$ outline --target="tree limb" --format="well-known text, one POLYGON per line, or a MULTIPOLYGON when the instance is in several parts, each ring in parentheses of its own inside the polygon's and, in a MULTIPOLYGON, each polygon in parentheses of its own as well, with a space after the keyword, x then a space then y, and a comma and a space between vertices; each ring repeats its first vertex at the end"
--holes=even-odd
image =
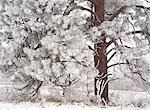
POLYGON ((134 7, 139 8, 150 10, 150 7, 145 7, 141 5, 131 5, 127 6, 124 6, 120 8, 110 17, 109 21, 115 20, 113 19, 115 18, 121 13, 126 10, 126 8, 134 7))
POLYGON ((141 67, 135 64, 131 64, 127 59, 125 63, 123 62, 119 63, 115 63, 108 66, 108 68, 110 68, 114 66, 121 65, 125 65, 134 66, 140 68, 141 68, 141 67))
POLYGON ((114 48, 110 49, 106 54, 107 55, 114 50, 116 49, 114 48))
POLYGON ((38 95, 39 90, 43 83, 43 81, 40 81, 36 89, 32 90, 34 91, 32 93, 31 91, 32 97, 36 95, 37 93, 38 95))
POLYGON ((106 68, 110 68, 114 66, 121 65, 129 64, 130 63, 125 63, 121 62, 123 63, 116 63, 109 66, 106 68))
POLYGON ((113 40, 109 40, 111 41, 107 42, 107 47, 110 46, 113 42, 113 40))
POLYGON ((133 72, 133 74, 135 74, 139 75, 142 80, 146 82, 148 81, 144 78, 143 78, 142 74, 138 71, 137 72, 133 72))
POLYGON ((125 10, 127 10, 125 9, 129 6, 124 6, 122 7, 115 13, 110 17, 109 21, 113 21, 114 19, 115 18, 122 12, 125 10))
POLYGON ((91 10, 87 8, 80 6, 75 6, 71 7, 71 9, 66 11, 65 13, 64 11, 64 15, 69 15, 71 11, 75 10, 76 9, 84 10, 89 12, 95 16, 96 16, 96 13, 95 13, 91 10))
POLYGON ((107 61, 107 63, 115 56, 117 52, 114 52, 111 56, 107 61))
POLYGON ((95 0, 86 0, 88 1, 92 3, 92 4, 96 6, 97 5, 97 1, 95 0))
POLYGON ((25 89, 29 89, 34 83, 35 81, 32 77, 30 81, 29 79, 29 82, 24 86, 20 88, 18 88, 14 86, 15 89, 20 91, 25 89))
POLYGON ((141 5, 132 5, 136 7, 136 8, 140 8, 150 10, 150 7, 146 7, 141 5))
POLYGON ((126 33, 127 35, 138 34, 145 34, 149 36, 150 36, 150 33, 146 31, 140 30, 136 31, 133 31, 126 33))

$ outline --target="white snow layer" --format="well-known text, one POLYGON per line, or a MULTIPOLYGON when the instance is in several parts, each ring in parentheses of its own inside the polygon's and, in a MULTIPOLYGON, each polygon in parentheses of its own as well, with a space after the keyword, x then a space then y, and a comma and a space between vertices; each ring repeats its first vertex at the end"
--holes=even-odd
POLYGON ((74 105, 68 104, 52 103, 44 103, 46 104, 34 103, 25 102, 23 103, 17 103, 19 104, 11 103, 0 103, 0 110, 150 110, 150 108, 142 108, 126 107, 121 106, 115 107, 107 107, 103 108, 96 106, 89 106, 82 104, 72 104, 74 105))

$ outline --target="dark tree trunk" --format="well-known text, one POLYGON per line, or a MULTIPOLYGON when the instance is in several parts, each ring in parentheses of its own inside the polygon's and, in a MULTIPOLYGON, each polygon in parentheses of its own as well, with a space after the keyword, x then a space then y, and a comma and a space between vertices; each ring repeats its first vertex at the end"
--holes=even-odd
MULTIPOLYGON (((101 35, 101 39, 96 42, 94 46, 95 54, 94 59, 95 67, 99 70, 99 74, 98 77, 95 77, 95 95, 102 95, 100 96, 102 97, 100 98, 105 100, 105 102, 102 100, 103 103, 108 102, 108 86, 107 79, 108 81, 107 72, 107 57, 106 53, 107 47, 106 37, 103 33, 103 35, 101 35), (98 89, 96 83, 97 85, 98 80, 100 82, 99 85, 99 90, 100 90, 98 94, 98 89), (105 89, 102 89, 103 88, 105 89), (101 94, 100 93, 101 91, 101 94)), ((94 6, 94 10, 96 14, 95 23, 95 25, 100 25, 104 20, 104 0, 94 0, 95 4, 94 6)))
POLYGON ((99 76, 97 77, 95 77, 95 95, 101 95, 101 99, 104 99, 106 103, 107 101, 108 103, 108 86, 107 79, 108 81, 107 72, 107 61, 106 50, 107 48, 106 37, 104 36, 101 37, 105 37, 104 38, 100 40, 100 41, 96 43, 94 47, 96 52, 95 56, 94 57, 95 66, 99 71, 99 76), (100 86, 99 88, 99 94, 97 90, 98 88, 96 86, 97 81, 101 82, 99 86, 100 86), (103 93, 100 94, 100 92, 101 92, 103 93))

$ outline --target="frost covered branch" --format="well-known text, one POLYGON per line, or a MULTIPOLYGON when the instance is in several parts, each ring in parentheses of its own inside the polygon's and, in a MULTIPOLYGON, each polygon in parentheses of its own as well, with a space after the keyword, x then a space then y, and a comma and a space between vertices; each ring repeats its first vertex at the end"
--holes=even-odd
POLYGON ((64 15, 69 15, 71 11, 76 10, 74 9, 78 9, 90 12, 92 15, 96 16, 96 14, 91 10, 82 6, 72 6, 74 7, 70 7, 70 9, 66 10, 64 13, 64 15))
POLYGON ((127 65, 129 63, 114 63, 116 64, 109 65, 108 68, 110 68, 114 66, 121 65, 127 65))
POLYGON ((33 92, 29 93, 32 94, 32 97, 38 94, 39 90, 43 83, 43 81, 39 81, 37 87, 31 91, 33 92))
MULTIPOLYGON (((39 90, 43 83, 43 81, 40 81, 31 77, 28 79, 27 77, 28 81, 29 80, 26 85, 20 88, 21 87, 16 87, 14 86, 15 89, 21 91, 23 91, 23 93, 31 96, 32 97, 33 97, 38 94, 39 90)), ((24 79, 25 81, 26 79, 27 78, 24 79)))
MULTIPOLYGON (((143 71, 136 69, 136 70, 134 69, 138 67, 141 68, 137 65, 128 65, 129 69, 131 72, 131 73, 136 74, 139 76, 140 76, 140 77, 144 82, 149 83, 143 76, 143 74, 142 76, 143 71)), ((129 62, 128 59, 127 62, 129 62)))
POLYGON ((65 88, 75 84, 76 83, 81 79, 76 79, 78 78, 71 79, 70 73, 66 78, 65 81, 65 83, 59 82, 59 78, 62 78, 60 77, 55 79, 55 80, 50 79, 48 80, 56 86, 58 86, 62 88, 62 89, 66 89, 65 88))
POLYGON ((32 88, 30 87, 34 84, 35 80, 31 78, 28 83, 24 86, 20 88, 19 87, 15 87, 15 86, 13 87, 17 90, 21 90, 20 91, 25 89, 32 88))
POLYGON ((124 6, 118 9, 109 19, 109 21, 111 21, 115 19, 117 17, 118 17, 119 14, 123 12, 128 8, 133 7, 140 8, 148 10, 150 10, 150 7, 146 7, 141 5, 130 5, 128 6, 124 6))
POLYGON ((137 30, 139 31, 134 31, 126 33, 127 35, 138 34, 142 34, 145 35, 143 34, 150 36, 150 33, 146 31, 142 30, 137 30))
POLYGON ((126 10, 127 7, 130 7, 128 6, 124 6, 122 7, 118 10, 115 12, 117 13, 115 13, 110 17, 109 21, 115 20, 113 19, 115 18, 121 13, 126 10))
POLYGON ((86 0, 92 3, 93 5, 97 5, 97 0, 86 0))

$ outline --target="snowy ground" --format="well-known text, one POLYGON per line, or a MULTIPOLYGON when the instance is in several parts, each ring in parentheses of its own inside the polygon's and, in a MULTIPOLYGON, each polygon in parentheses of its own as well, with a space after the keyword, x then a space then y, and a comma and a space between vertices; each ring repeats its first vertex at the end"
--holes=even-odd
POLYGON ((10 103, 0 103, 0 110, 150 110, 150 108, 146 107, 147 108, 141 108, 127 107, 127 108, 123 106, 113 107, 109 107, 103 108, 96 106, 89 106, 82 104, 68 104, 52 103, 47 103, 43 104, 37 103, 31 103, 27 102, 25 103, 21 103, 17 104, 13 103, 14 104, 10 103))
MULTIPOLYGON (((150 93, 146 92, 125 91, 117 90, 111 90, 109 94, 110 94, 111 107, 101 108, 103 107, 98 106, 97 107, 95 103, 88 102, 88 101, 85 95, 80 93, 84 93, 86 91, 77 91, 77 93, 74 91, 72 95, 75 96, 70 98, 70 100, 73 100, 75 98, 81 97, 80 98, 85 100, 81 101, 76 101, 81 103, 80 104, 73 101, 71 101, 64 103, 60 97, 60 96, 57 91, 52 91, 52 88, 51 91, 53 92, 48 91, 48 93, 56 93, 54 94, 47 94, 47 92, 43 89, 42 88, 43 92, 41 101, 36 101, 39 103, 22 102, 19 100, 20 101, 16 101, 21 103, 13 103, 11 102, 16 102, 14 99, 19 99, 19 95, 15 94, 15 91, 12 91, 11 86, 9 89, 8 87, 4 88, 5 86, 4 87, 0 86, 0 110, 150 110, 150 93), (50 97, 50 95, 52 99, 45 103, 44 102, 46 101, 45 96, 46 98, 50 97), (87 105, 83 104, 84 102, 89 105, 87 105), (9 103, 6 101, 10 101, 9 103), (8 103, 3 103, 6 102, 8 103), (54 103, 49 103, 52 102, 54 103)), ((91 99, 96 100, 92 97, 89 97, 89 99, 91 99)), ((25 101, 24 98, 23 96, 23 101, 25 101)))
POLYGON ((60 102, 45 102, 45 103, 42 101, 38 103, 25 102, 15 103, 8 103, 0 102, 0 110, 150 110, 150 95, 145 92, 141 92, 125 91, 118 91, 114 90, 116 91, 110 91, 113 93, 114 101, 116 100, 116 102, 117 106, 106 107, 106 108, 96 105, 91 105, 93 104, 87 105, 83 104, 82 102, 78 103, 60 102), (115 98, 116 97, 118 98, 115 98))

